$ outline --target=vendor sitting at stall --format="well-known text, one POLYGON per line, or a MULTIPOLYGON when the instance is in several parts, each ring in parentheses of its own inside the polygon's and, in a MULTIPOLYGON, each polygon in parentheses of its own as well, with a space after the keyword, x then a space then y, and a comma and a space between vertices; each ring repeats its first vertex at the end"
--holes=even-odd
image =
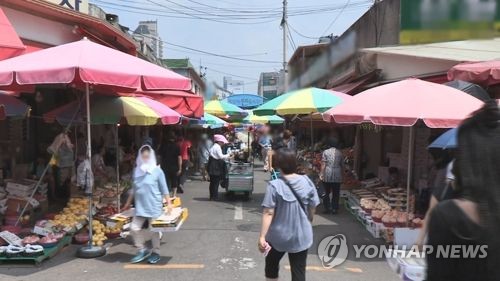
POLYGON ((93 155, 91 160, 92 164, 92 168, 94 175, 95 180, 98 184, 102 184, 114 179, 115 173, 113 168, 111 167, 107 167, 105 164, 104 159, 106 152, 105 148, 104 147, 100 147, 97 151, 99 151, 93 155))

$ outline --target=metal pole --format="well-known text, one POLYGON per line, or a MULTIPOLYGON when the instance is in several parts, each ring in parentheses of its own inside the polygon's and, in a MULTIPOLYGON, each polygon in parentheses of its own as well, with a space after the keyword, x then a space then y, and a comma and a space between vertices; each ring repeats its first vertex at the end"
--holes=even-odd
POLYGON ((409 137, 409 145, 407 173, 407 203, 406 201, 407 209, 407 214, 409 214, 410 210, 410 191, 412 175, 412 171, 414 154, 415 134, 414 127, 413 125, 411 128, 410 126, 409 137))
POLYGON ((119 139, 118 135, 119 131, 119 124, 116 125, 115 133, 115 137, 116 151, 115 156, 116 154, 116 180, 117 202, 117 206, 118 210, 120 210, 121 204, 120 199, 121 201, 120 186, 120 182, 119 163, 120 153, 121 151, 119 145, 119 139))
POLYGON ((85 88, 86 94, 85 92, 86 98, 86 113, 87 117, 86 119, 87 125, 86 123, 87 129, 87 158, 90 160, 92 156, 91 153, 91 122, 90 117, 91 119, 90 112, 90 90, 88 82, 86 85, 85 83, 85 88))
POLYGON ((283 82, 283 86, 284 92, 288 92, 288 87, 287 66, 287 35, 288 31, 287 18, 288 18, 287 11, 287 0, 283 0, 283 17, 282 21, 283 39, 283 77, 284 81, 283 82))
POLYGON ((313 148, 314 143, 313 128, 313 115, 311 112, 310 117, 310 126, 311 132, 310 130, 311 136, 311 148, 313 148))

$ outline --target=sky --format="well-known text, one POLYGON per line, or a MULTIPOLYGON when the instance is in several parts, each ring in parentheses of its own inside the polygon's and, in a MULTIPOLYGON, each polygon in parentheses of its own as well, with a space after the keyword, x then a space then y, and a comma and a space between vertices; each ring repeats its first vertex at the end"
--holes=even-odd
MULTIPOLYGON (((198 71, 201 65, 208 81, 214 81, 221 85, 223 76, 229 76, 245 82, 245 93, 256 93, 260 72, 279 71, 282 67, 283 47, 281 23, 282 0, 88 0, 107 12, 119 15, 120 24, 135 30, 140 20, 157 20, 160 35, 164 44, 164 58, 189 58, 198 71), (217 55, 227 56, 232 58, 221 57, 217 55)), ((364 13, 372 4, 373 0, 288 0, 290 34, 287 43, 288 48, 287 59, 290 58, 297 46, 317 43, 320 36, 341 34, 364 13)))

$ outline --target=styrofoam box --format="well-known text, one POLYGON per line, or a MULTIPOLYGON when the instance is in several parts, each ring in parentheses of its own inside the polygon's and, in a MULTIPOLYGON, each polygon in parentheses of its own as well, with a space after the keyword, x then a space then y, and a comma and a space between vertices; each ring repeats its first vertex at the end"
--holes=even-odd
POLYGON ((426 269, 425 260, 423 259, 409 258, 411 259, 401 259, 400 262, 400 276, 402 280, 409 281, 422 281, 426 279, 426 269))
POLYGON ((36 185, 36 181, 20 180, 13 181, 7 180, 6 179, 7 184, 6 185, 6 189, 9 190, 15 190, 23 192, 27 192, 32 191, 35 185, 36 185))
POLYGON ((400 228, 398 227, 394 229, 394 244, 400 246, 407 245, 405 246, 410 247, 414 245, 417 240, 419 235, 420 229, 404 228, 400 228))

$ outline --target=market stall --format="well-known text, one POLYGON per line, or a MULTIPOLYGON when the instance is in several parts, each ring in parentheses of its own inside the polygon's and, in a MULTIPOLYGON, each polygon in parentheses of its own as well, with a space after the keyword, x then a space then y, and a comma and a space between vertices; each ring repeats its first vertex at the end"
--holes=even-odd
MULTIPOLYGON (((91 85, 95 93, 106 91, 116 92, 118 90, 124 92, 134 92, 139 89, 148 90, 160 90, 171 89, 188 90, 191 86, 190 80, 169 70, 132 56, 92 42, 84 38, 83 40, 47 49, 6 60, 0 62, 0 87, 7 89, 14 89, 20 85, 45 85, 49 84, 64 85, 72 85, 77 89, 84 90, 87 134, 87 160, 86 172, 91 169, 90 159, 91 155, 91 134, 90 130, 92 118, 90 101, 91 85)), ((91 253, 100 253, 104 252, 102 248, 94 247, 92 241, 96 239, 92 234, 92 227, 89 227, 89 241, 88 246, 82 248, 80 252, 91 253)), ((91 226, 94 212, 94 200, 89 198, 87 211, 89 212, 88 221, 91 226)), ((33 190, 30 198, 37 192, 49 167, 47 164, 33 190)), ((92 199, 92 184, 85 184, 86 188, 85 192, 92 199)), ((100 109, 104 112, 111 110, 117 110, 116 106, 100 109)), ((21 214, 28 208, 29 202, 27 202, 22 209, 21 214)), ((85 174, 84 182, 88 181, 88 174, 85 174)), ((71 211, 71 206, 67 206, 65 211, 71 211)), ((61 214, 64 218, 68 218, 67 214, 61 214)), ((146 123, 150 123, 152 119, 147 119, 146 123)), ((158 121, 158 115, 154 120, 158 121)))
MULTIPOLYGON (((482 105, 481 101, 461 91, 442 85, 423 81, 416 79, 408 79, 367 90, 355 96, 349 101, 324 113, 323 116, 325 120, 352 124, 371 123, 377 126, 395 126, 410 127, 405 130, 407 156, 397 155, 392 155, 392 162, 406 163, 406 185, 392 185, 390 176, 383 180, 378 177, 361 182, 360 188, 351 190, 346 193, 347 208, 377 237, 384 236, 389 243, 394 241, 394 232, 419 226, 423 223, 421 219, 415 216, 413 211, 415 199, 413 192, 416 188, 412 175, 414 171, 415 147, 416 124, 420 122, 430 128, 452 128, 458 126, 462 120, 482 105)), ((409 231, 403 235, 415 235, 415 231, 409 231)))

